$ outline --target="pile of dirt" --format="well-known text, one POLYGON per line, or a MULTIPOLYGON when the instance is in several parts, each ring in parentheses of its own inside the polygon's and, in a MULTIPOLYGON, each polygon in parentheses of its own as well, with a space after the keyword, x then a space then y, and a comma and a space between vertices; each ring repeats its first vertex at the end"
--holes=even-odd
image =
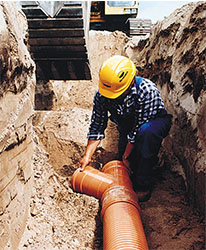
POLYGON ((99 70, 103 62, 111 56, 116 55, 122 55, 124 52, 124 48, 129 41, 131 39, 124 34, 124 33, 117 31, 113 32, 105 31, 92 31, 92 29, 89 33, 89 37, 88 50, 91 69, 93 82, 96 84, 98 83, 98 76, 99 70))

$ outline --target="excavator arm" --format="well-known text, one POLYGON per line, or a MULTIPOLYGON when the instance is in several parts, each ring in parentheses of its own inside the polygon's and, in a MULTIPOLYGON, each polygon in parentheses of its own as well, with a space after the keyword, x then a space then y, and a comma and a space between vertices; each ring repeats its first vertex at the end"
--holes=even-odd
POLYGON ((36 75, 38 80, 87 80, 91 79, 87 49, 87 45, 90 14, 90 1, 20 1, 21 7, 27 18, 28 22, 28 27, 29 37, 28 42, 31 54, 36 64, 36 75))

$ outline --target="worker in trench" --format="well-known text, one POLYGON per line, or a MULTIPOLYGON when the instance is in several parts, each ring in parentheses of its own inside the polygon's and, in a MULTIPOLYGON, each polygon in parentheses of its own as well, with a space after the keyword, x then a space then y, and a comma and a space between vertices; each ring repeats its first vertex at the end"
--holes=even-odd
POLYGON ((94 97, 93 106, 93 110, 88 135, 88 143, 83 157, 79 163, 79 167, 83 171, 86 166, 90 163, 92 156, 96 150, 101 140, 105 137, 104 132, 107 126, 108 118, 116 123, 119 132, 118 155, 118 160, 122 160, 125 165, 131 169, 131 178, 133 187, 137 194, 140 201, 147 201, 151 196, 153 181, 152 175, 154 167, 158 161, 158 154, 162 141, 168 134, 171 127, 172 117, 165 109, 163 101, 155 84, 148 79, 136 76, 136 68, 133 62, 128 58, 121 56, 113 56, 106 60, 101 67, 99 74, 99 80, 98 89, 94 97))

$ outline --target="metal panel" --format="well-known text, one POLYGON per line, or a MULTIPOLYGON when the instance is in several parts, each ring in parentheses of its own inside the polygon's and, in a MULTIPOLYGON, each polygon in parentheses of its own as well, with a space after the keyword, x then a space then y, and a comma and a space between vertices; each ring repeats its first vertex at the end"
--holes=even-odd
POLYGON ((62 8, 61 9, 59 13, 58 12, 58 17, 82 17, 83 13, 82 15, 82 8, 78 7, 79 8, 74 7, 76 8, 71 7, 73 8, 64 7, 62 8))
POLYGON ((47 28, 82 28, 83 26, 83 19, 79 18, 80 19, 75 18, 72 18, 68 19, 58 19, 52 20, 45 19, 47 20, 38 19, 28 20, 28 24, 30 29, 39 29, 40 26, 42 28, 40 29, 47 28))

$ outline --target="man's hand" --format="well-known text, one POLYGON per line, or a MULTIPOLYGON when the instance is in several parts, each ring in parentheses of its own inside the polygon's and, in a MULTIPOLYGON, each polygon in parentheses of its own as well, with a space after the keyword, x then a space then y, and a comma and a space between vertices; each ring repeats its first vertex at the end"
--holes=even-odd
POLYGON ((78 164, 79 169, 80 167, 80 171, 83 171, 88 164, 90 163, 92 156, 100 142, 100 140, 88 140, 86 151, 83 157, 79 163, 78 164))
POLYGON ((122 157, 123 164, 127 167, 129 168, 130 162, 129 164, 128 158, 130 155, 133 149, 133 144, 132 144, 129 142, 128 142, 124 153, 122 157))
POLYGON ((83 171, 88 164, 90 163, 91 159, 87 156, 85 155, 78 164, 78 166, 80 169, 80 171, 83 171))
POLYGON ((126 157, 123 155, 122 160, 123 164, 128 168, 129 168, 130 164, 126 157))

